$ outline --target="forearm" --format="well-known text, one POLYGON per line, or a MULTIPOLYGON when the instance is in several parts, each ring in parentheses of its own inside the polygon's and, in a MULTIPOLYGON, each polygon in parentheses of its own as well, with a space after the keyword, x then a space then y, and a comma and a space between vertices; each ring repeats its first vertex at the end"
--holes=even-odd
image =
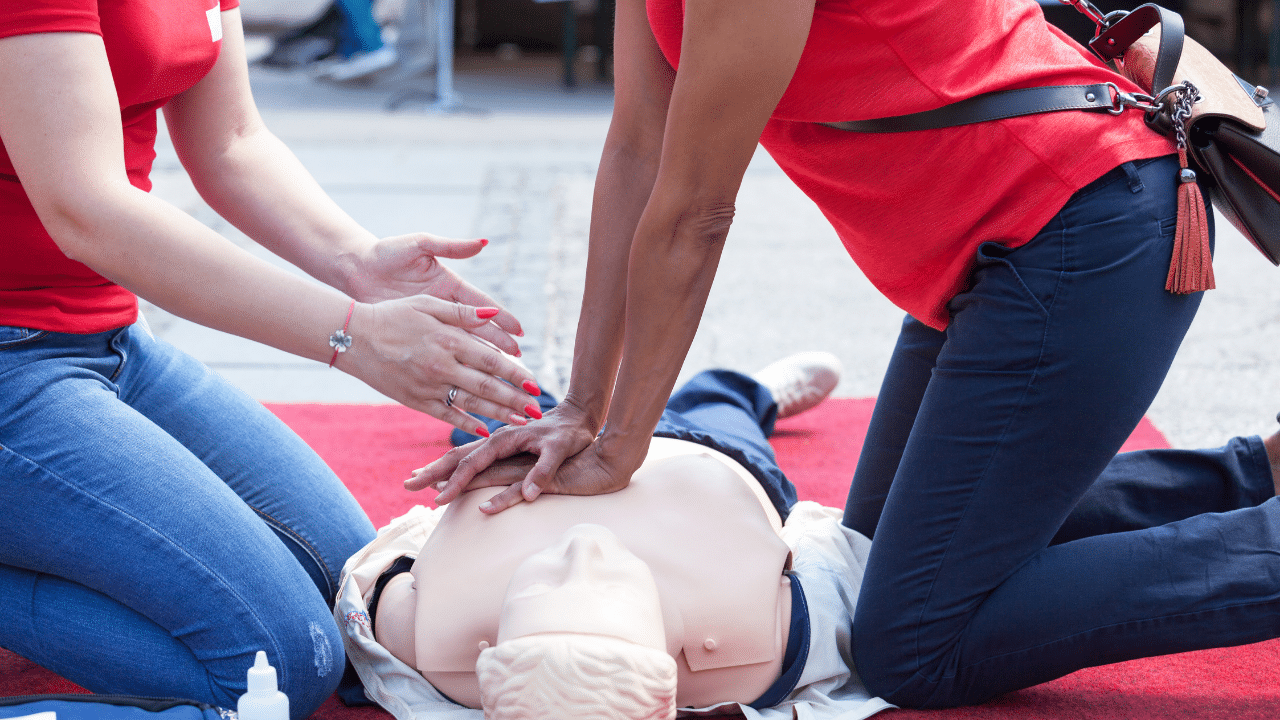
POLYGON ((360 257, 378 238, 360 226, 329 197, 293 153, 261 124, 214 152, 183 158, 194 184, 204 200, 217 212, 252 239, 319 280, 352 297, 365 299, 358 281, 360 257))
POLYGON ((622 353, 629 268, 632 243, 657 173, 659 148, 642 149, 610 136, 598 172, 593 203, 589 250, 583 301, 578 323, 570 385, 566 400, 586 412, 593 429, 599 431, 607 414, 622 353))
POLYGON ((168 311, 200 324, 254 340, 312 360, 327 361, 332 353, 326 342, 331 332, 341 326, 350 301, 340 293, 281 270, 239 248, 178 209, 132 187, 115 185, 106 189, 97 199, 57 205, 41 215, 51 235, 67 255, 168 311))
POLYGON ((733 215, 732 202, 682 205, 681 212, 664 212, 662 200, 655 197, 632 246, 626 305, 623 354, 604 435, 600 438, 601 451, 624 467, 639 467, 653 431, 665 407, 699 325, 733 215))

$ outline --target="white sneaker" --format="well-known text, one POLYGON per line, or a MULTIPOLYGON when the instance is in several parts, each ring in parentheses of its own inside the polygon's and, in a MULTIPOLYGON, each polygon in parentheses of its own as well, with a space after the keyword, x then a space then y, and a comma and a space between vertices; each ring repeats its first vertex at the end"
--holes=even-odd
POLYGON ((325 66, 316 76, 338 82, 348 81, 364 77, 394 65, 398 59, 398 55, 394 47, 390 45, 384 45, 383 47, 373 51, 357 53, 343 61, 338 62, 325 66))
POLYGON ((771 391, 778 408, 778 418, 793 416, 813 408, 826 399, 838 384, 843 367, 835 355, 825 352, 805 352, 788 356, 769 365, 751 376, 771 391))

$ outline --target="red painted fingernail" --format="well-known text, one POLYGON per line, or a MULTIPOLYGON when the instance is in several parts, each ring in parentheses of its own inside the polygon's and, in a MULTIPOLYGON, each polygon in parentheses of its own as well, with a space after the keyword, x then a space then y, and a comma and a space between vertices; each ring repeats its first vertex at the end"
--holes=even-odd
POLYGON ((528 404, 524 409, 527 415, 535 419, 542 419, 542 414, 540 410, 537 405, 532 404, 528 404))
POLYGON ((488 439, 490 437, 490 433, 485 426, 479 426, 473 433, 488 439))
POLYGON ((479 240, 482 245, 482 247, 488 245, 490 241, 487 239, 482 238, 479 240))
POLYGON ((523 382, 522 387, 525 391, 531 395, 536 396, 541 395, 541 391, 538 385, 533 380, 527 380, 523 382))
POLYGON ((497 308, 490 308, 487 307, 483 308, 477 308, 476 313, 477 317, 481 319, 489 319, 499 314, 500 310, 497 308))

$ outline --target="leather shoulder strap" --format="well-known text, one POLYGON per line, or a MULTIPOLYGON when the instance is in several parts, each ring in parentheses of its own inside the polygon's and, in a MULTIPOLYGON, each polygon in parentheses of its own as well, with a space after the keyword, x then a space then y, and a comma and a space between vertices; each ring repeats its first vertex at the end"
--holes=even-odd
MULTIPOLYGON (((987 93, 923 112, 884 118, 820 124, 842 130, 866 133, 891 133, 938 129, 1035 114, 1071 110, 1114 111, 1113 88, 1108 83, 1090 85, 1048 86, 987 93)), ((1146 4, 1137 8, 1102 32, 1090 42, 1090 47, 1105 60, 1113 60, 1121 55, 1139 38, 1157 24, 1161 24, 1161 35, 1152 86, 1156 92, 1173 85, 1173 76, 1182 54, 1185 32, 1181 15, 1154 4, 1146 4)))
POLYGON ((1154 4, 1146 4, 1137 8, 1102 32, 1089 43, 1091 49, 1106 61, 1113 61, 1121 55, 1140 37, 1157 24, 1162 27, 1151 91, 1157 92, 1172 85, 1175 71, 1182 54, 1185 35, 1184 23, 1180 15, 1154 4))
POLYGON ((843 130, 867 133, 892 133, 944 128, 1040 113, 1068 110, 1111 110, 1113 106, 1111 90, 1107 83, 1088 85, 1048 86, 987 93, 927 111, 893 117, 821 124, 843 130))

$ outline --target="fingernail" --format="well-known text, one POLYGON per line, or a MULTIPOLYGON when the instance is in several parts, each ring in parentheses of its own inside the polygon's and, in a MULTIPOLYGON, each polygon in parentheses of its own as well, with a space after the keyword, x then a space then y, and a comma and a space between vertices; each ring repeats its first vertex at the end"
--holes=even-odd
POLYGON ((499 314, 500 310, 497 308, 490 308, 487 307, 483 308, 477 308, 476 313, 477 317, 481 319, 489 319, 499 314))
POLYGON ((541 489, 535 485, 526 485, 523 491, 524 496, 527 501, 533 501, 540 495, 541 489))
POLYGON ((513 413, 509 417, 509 422, 516 425, 523 426, 527 425, 528 420, 523 416, 513 413))
POLYGON ((514 357, 522 357, 522 352, 517 346, 517 348, 514 354, 514 357))
POLYGON ((481 436, 485 438, 490 438, 490 433, 485 426, 479 426, 474 432, 474 434, 481 436))
POLYGON ((445 488, 447 484, 447 481, 441 481, 434 484, 434 489, 438 492, 442 492, 445 488))
POLYGON ((542 419, 542 414, 537 405, 531 404, 526 405, 524 409, 526 414, 535 419, 542 419))
POLYGON ((488 245, 490 241, 487 239, 482 238, 478 241, 481 243, 482 247, 488 245))
POLYGON ((522 387, 525 391, 531 395, 536 396, 541 395, 542 392, 537 384, 531 380, 527 380, 523 382, 522 387))
POLYGON ((493 508, 493 504, 489 501, 485 501, 479 505, 479 509, 483 511, 487 511, 493 508))

